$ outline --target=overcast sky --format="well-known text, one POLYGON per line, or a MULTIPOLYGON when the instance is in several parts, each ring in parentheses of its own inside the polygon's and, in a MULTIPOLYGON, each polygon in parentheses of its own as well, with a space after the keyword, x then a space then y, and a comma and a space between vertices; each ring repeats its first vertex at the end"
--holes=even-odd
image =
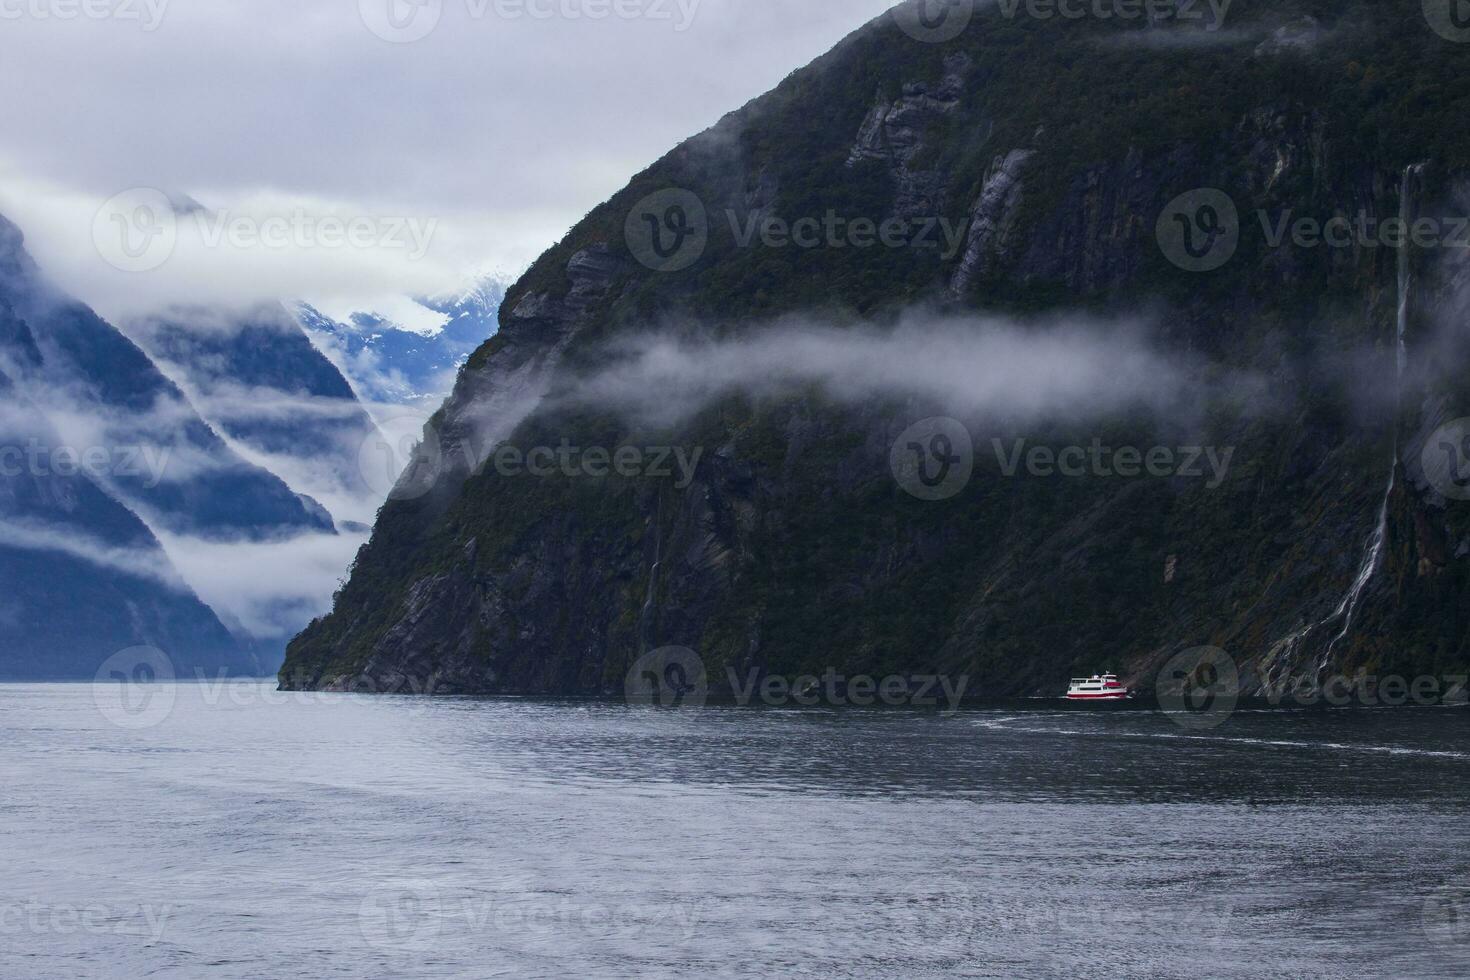
MULTIPOLYGON (((769 88, 893 3, 885 0, 0 0, 0 209, 21 225, 41 263, 64 285, 115 317, 168 302, 301 296, 329 303, 447 287, 477 270, 519 272, 574 222, 674 144, 769 88), (187 194, 212 212, 181 217, 161 263, 152 252, 138 261, 147 271, 121 271, 105 262, 94 239, 114 233, 102 203, 134 188, 153 188, 178 200, 187 194), (351 248, 336 244, 327 217, 373 221, 351 248)), ((136 194, 121 199, 127 215, 138 213, 136 194)))

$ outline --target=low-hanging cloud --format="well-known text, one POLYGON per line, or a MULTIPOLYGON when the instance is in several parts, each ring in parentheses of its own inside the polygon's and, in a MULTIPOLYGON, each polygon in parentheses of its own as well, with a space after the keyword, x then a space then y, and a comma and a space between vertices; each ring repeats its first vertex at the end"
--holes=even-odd
POLYGON ((363 533, 322 534, 310 533, 273 541, 216 541, 172 534, 160 529, 157 536, 180 575, 234 632, 264 640, 293 635, 314 617, 329 611, 333 594, 367 536, 363 533))
POLYGON ((181 593, 187 593, 189 589, 162 552, 155 547, 141 545, 127 546, 108 543, 68 525, 59 525, 45 521, 9 515, 0 524, 0 546, 19 550, 61 553, 102 568, 154 582, 181 593))
POLYGON ((556 397, 561 404, 610 408, 639 424, 669 427, 724 396, 743 395, 759 400, 786 397, 814 387, 824 396, 850 406, 887 399, 920 401, 957 417, 1023 424, 1092 419, 1140 408, 1185 424, 1212 398, 1228 394, 1261 402, 1258 381, 1242 375, 1206 377, 1205 365, 1153 343, 1145 321, 1105 321, 1078 317, 1028 324, 993 316, 965 317, 912 314, 890 329, 867 325, 841 327, 790 319, 733 338, 689 340, 669 334, 649 335, 616 345, 604 366, 556 397))

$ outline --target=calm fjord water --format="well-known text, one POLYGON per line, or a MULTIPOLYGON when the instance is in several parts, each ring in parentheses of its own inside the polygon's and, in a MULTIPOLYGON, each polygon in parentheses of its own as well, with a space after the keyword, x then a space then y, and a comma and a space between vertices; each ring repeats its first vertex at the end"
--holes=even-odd
POLYGON ((1460 976, 1470 972, 1470 779, 1470 711, 1451 709, 1241 712, 1216 731, 1186 732, 1158 713, 974 709, 951 716, 908 710, 710 708, 681 710, 585 703, 283 695, 256 681, 226 689, 180 683, 168 713, 152 727, 120 728, 86 685, 0 685, 0 975, 9 977, 648 976, 732 975, 1049 977, 1460 976))

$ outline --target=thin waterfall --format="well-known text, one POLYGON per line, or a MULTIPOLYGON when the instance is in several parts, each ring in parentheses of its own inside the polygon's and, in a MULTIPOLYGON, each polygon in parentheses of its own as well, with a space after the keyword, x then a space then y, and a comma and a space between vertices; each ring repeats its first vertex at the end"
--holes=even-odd
MULTIPOLYGON (((1375 527, 1366 545, 1363 561, 1347 593, 1331 614, 1320 621, 1306 625, 1274 645, 1268 654, 1268 673, 1278 665, 1289 665, 1296 652, 1311 634, 1323 626, 1341 620, 1341 629, 1327 645, 1318 666, 1319 673, 1328 669, 1335 648, 1348 634, 1361 599, 1380 565, 1387 542, 1389 509, 1392 496, 1396 488, 1399 450, 1397 408, 1401 396, 1402 380, 1407 367, 1408 352, 1406 339, 1410 312, 1410 298, 1413 287, 1411 253, 1407 234, 1397 253, 1397 305, 1395 335, 1396 388, 1395 409, 1392 427, 1392 452, 1386 489, 1378 513, 1375 527)), ((1415 210, 1415 183, 1426 165, 1420 163, 1406 167, 1401 178, 1399 215, 1406 228, 1410 228, 1415 210)))
POLYGON ((640 655, 654 648, 653 640, 657 610, 657 593, 658 577, 661 567, 662 503, 663 495, 659 492, 655 512, 655 529, 654 556, 650 569, 645 602, 640 612, 639 623, 640 655))
MULTIPOLYGON (((1356 610, 1367 586, 1380 566, 1387 541, 1390 502, 1397 483, 1398 457, 1398 408, 1401 400, 1403 376, 1407 367, 1407 345, 1406 341, 1413 281, 1410 242, 1406 232, 1397 253, 1397 286, 1395 407, 1392 429, 1392 453, 1387 484, 1374 531, 1369 540, 1362 565, 1349 591, 1327 622, 1342 617, 1342 628, 1325 649, 1318 672, 1328 668, 1335 648, 1349 633, 1356 610)), ((1423 163, 1407 166, 1402 176, 1400 198, 1400 216, 1403 228, 1411 228, 1415 209, 1415 181, 1424 169, 1423 163)))

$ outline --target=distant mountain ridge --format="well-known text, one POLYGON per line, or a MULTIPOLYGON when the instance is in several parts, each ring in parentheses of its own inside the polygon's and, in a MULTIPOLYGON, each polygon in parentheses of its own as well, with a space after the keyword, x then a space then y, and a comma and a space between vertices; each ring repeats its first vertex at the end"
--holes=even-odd
MULTIPOLYGON (((174 656, 179 669, 254 674, 265 668, 249 644, 232 636, 214 612, 187 587, 150 529, 77 461, 86 447, 71 446, 52 426, 15 377, 47 377, 46 351, 76 350, 76 333, 65 347, 42 342, 14 306, 37 271, 23 250, 19 232, 0 216, 0 464, 0 607, 0 680, 39 680, 89 677, 112 655, 131 646, 154 646, 174 656)), ((108 404, 135 404, 139 391, 113 388, 108 404)), ((70 310, 81 331, 107 332, 80 310, 70 310)), ((133 361, 116 337, 107 337, 107 343, 133 361)), ((109 451, 109 466, 118 467, 121 456, 109 451)), ((110 387, 97 378, 102 392, 110 387)))
POLYGON ((330 588, 294 568, 281 582, 236 595, 229 574, 248 584, 249 564, 224 576, 210 564, 245 555, 253 562, 309 560, 334 580, 362 529, 382 501, 382 490, 366 482, 359 460, 383 439, 349 383, 283 307, 267 305, 252 310, 178 309, 116 327, 50 283, 26 251, 21 230, 0 217, 0 463, 0 583, 0 677, 49 678, 89 676, 107 656, 131 646, 158 646, 180 669, 255 674, 275 668, 287 633, 308 617, 330 588))
POLYGON ((454 377, 469 355, 496 332, 499 307, 504 297, 504 285, 495 277, 483 277, 459 292, 413 300, 419 307, 443 317, 443 324, 432 330, 415 329, 368 310, 351 314, 345 321, 334 320, 309 304, 299 304, 294 311, 301 325, 320 347, 329 352, 363 399, 390 404, 415 404, 432 411, 453 384, 454 377))
POLYGON ((379 501, 360 472, 359 459, 364 445, 381 436, 347 380, 312 342, 298 322, 280 305, 267 304, 238 314, 206 309, 178 310, 129 322, 125 327, 154 360, 179 381, 204 418, 241 446, 260 454, 272 471, 286 478, 293 488, 324 504, 337 522, 369 520, 379 501))
POLYGON ((0 295, 28 325, 38 361, 12 358, 12 379, 39 407, 76 418, 77 432, 61 432, 62 437, 105 447, 133 446, 154 450, 170 467, 156 480, 125 472, 107 473, 108 488, 132 508, 173 531, 209 537, 271 537, 303 529, 331 530, 331 520, 319 505, 292 492, 279 478, 239 457, 197 413, 184 396, 136 344, 81 303, 61 293, 43 278, 23 248, 22 236, 16 226, 0 218, 0 295))

